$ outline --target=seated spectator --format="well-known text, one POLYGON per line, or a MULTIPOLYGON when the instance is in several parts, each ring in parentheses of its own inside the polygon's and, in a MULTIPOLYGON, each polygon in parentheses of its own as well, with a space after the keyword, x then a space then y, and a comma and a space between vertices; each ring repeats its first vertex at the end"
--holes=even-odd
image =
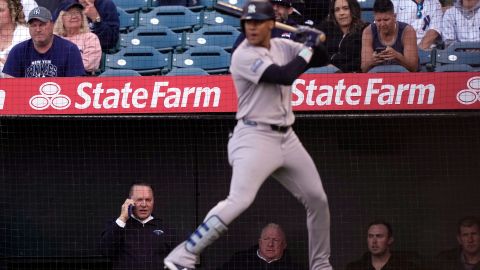
POLYGON ((457 236, 456 236, 459 246, 453 249, 441 252, 439 254, 436 259, 437 265, 435 269, 442 270, 480 270, 480 221, 478 217, 467 216, 463 218, 458 222, 457 231, 457 236))
POLYGON ((54 14, 54 19, 56 20, 60 11, 65 9, 65 7, 70 5, 74 2, 80 3, 84 8, 83 13, 87 18, 91 31, 99 38, 102 50, 107 50, 115 48, 119 39, 119 19, 115 4, 110 0, 65 0, 58 7, 54 14))
POLYGON ((397 17, 397 21, 406 23, 412 26, 416 33, 418 47, 423 50, 427 50, 441 42, 441 27, 443 12, 439 0, 392 0, 395 8, 395 12, 397 17))
POLYGON ((398 65, 402 66, 409 71, 416 71, 419 63, 418 52, 415 33, 414 29, 409 25, 405 23, 396 21, 396 18, 391 0, 376 0, 373 9, 375 22, 370 25, 363 30, 362 41, 361 66, 362 72, 367 72, 372 68, 379 65, 398 65))
POLYGON ((419 270, 419 266, 413 262, 410 258, 400 255, 401 253, 392 252, 391 248, 394 242, 392 226, 388 222, 381 220, 376 220, 369 224, 367 232, 367 239, 368 251, 359 260, 349 263, 346 268, 348 270, 368 270, 372 269, 381 270, 419 270))
POLYGON ((53 34, 53 23, 51 14, 49 10, 43 7, 37 7, 30 12, 28 22, 28 26, 31 38, 16 45, 12 49, 9 54, 3 70, 5 77, 68 77, 85 75, 85 71, 82 62, 80 53, 76 45, 53 34))
POLYGON ((102 52, 98 37, 90 31, 86 17, 82 12, 84 8, 78 3, 73 3, 70 5, 65 7, 65 9, 60 12, 54 27, 54 33, 76 44, 79 49, 82 56, 83 64, 87 74, 92 74, 99 68, 102 52))
POLYGON ((329 54, 331 64, 335 66, 344 72, 360 72, 361 56, 361 47, 362 31, 368 25, 361 20, 361 10, 357 0, 333 0, 330 2, 329 13, 327 18, 318 28, 326 34, 327 38, 325 44, 329 54))
POLYGON ((258 241, 258 245, 253 246, 247 250, 239 252, 233 255, 229 261, 222 266, 221 270, 259 270, 263 269, 278 270, 292 270, 301 269, 301 267, 292 263, 286 249, 287 245, 285 234, 280 225, 273 223, 268 223, 262 230, 258 241))
POLYGON ((447 46, 453 42, 480 42, 480 0, 458 0, 453 8, 451 8, 445 12, 443 19, 443 34, 445 42, 447 46))
POLYGON ((21 42, 30 38, 30 35, 26 26, 25 16, 23 10, 22 5, 19 0, 0 0, 0 17, 2 21, 0 24, 0 78, 4 77, 2 70, 8 55, 11 49, 17 44, 21 42))

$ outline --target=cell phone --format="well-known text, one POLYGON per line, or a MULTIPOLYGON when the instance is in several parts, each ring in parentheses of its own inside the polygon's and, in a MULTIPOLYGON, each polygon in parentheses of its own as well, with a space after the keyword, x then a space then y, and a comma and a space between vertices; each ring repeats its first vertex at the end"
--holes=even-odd
POLYGON ((133 215, 133 213, 135 206, 132 204, 133 205, 129 205, 128 208, 128 215, 131 216, 133 215))
POLYGON ((374 49, 376 50, 375 51, 378 53, 380 53, 386 49, 386 47, 378 47, 374 49))

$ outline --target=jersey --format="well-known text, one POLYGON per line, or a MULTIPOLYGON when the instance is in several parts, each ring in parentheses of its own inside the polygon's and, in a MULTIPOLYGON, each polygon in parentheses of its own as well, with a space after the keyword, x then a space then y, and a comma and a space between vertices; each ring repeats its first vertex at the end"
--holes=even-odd
POLYGON ((85 75, 85 71, 83 65, 80 53, 76 45, 69 41, 54 35, 51 48, 46 53, 38 53, 34 46, 32 39, 27 40, 13 47, 5 64, 3 72, 13 77, 68 77, 81 76, 85 75))
POLYGON ((417 37, 417 44, 419 44, 425 35, 427 31, 431 29, 436 31, 439 34, 441 34, 441 27, 443 14, 440 2, 437 0, 424 0, 422 6, 421 11, 417 13, 418 8, 417 3, 412 0, 392 0, 397 16, 397 21, 406 23, 411 25, 414 29, 416 33, 417 37))
POLYGON ((260 79, 264 71, 272 64, 276 64, 281 66, 286 64, 296 57, 300 51, 304 46, 291 40, 276 38, 270 39, 271 49, 250 45, 247 40, 243 41, 233 54, 230 69, 237 93, 238 102, 237 119, 247 119, 256 122, 281 126, 288 126, 293 124, 294 120, 294 116, 291 104, 291 86, 260 82, 260 79))

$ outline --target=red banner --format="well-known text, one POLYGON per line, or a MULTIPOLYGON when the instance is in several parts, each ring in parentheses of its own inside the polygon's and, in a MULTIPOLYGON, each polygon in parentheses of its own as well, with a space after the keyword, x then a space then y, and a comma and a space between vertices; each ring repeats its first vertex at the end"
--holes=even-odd
MULTIPOLYGON (((191 76, 171 77, 167 76, 137 77, 88 77, 66 78, 12 79, 0 79, 0 115, 81 114, 145 114, 168 113, 229 112, 236 112, 236 95, 231 75, 219 76, 191 76)), ((352 74, 305 74, 294 82, 292 89, 292 103, 296 111, 370 110, 463 110, 480 109, 480 72, 468 73, 436 73, 352 74)))

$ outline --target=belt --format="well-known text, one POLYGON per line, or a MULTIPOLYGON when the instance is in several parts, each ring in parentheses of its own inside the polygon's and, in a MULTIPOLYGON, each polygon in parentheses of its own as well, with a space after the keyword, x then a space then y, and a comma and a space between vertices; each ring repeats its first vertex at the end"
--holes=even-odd
POLYGON ((258 123, 255 121, 250 120, 246 119, 242 119, 243 123, 246 125, 250 126, 254 126, 263 125, 268 126, 272 129, 270 130, 276 131, 281 133, 285 133, 289 130, 291 126, 282 126, 271 124, 266 124, 258 123))

